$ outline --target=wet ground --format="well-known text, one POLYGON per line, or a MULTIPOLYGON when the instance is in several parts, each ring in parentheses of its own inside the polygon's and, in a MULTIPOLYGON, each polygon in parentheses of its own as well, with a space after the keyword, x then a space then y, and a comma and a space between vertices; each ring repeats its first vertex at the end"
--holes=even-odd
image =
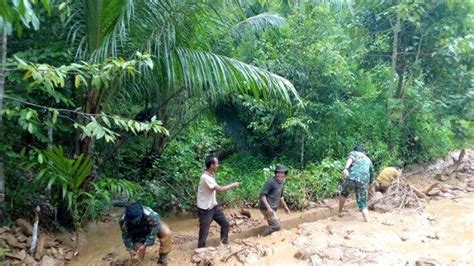
MULTIPOLYGON (((285 229, 265 238, 255 236, 264 228, 263 221, 261 225, 231 236, 233 241, 244 238, 258 242, 269 247, 273 251, 269 255, 251 259, 248 264, 258 263, 262 265, 287 264, 309 265, 311 261, 307 258, 299 259, 295 257, 299 250, 310 249, 310 255, 319 254, 322 258, 321 263, 326 264, 343 263, 344 258, 339 258, 337 250, 345 247, 356 248, 360 256, 354 255, 352 264, 381 263, 397 264, 414 263, 419 259, 432 259, 440 264, 474 265, 472 257, 474 250, 474 193, 468 193, 456 200, 446 199, 430 202, 422 212, 406 210, 384 213, 371 212, 372 222, 363 223, 358 210, 352 209, 347 216, 340 218, 333 215, 333 211, 326 209, 318 209, 289 215, 281 214, 285 229), (324 254, 324 251, 335 249, 336 255, 324 254), (314 222, 306 222, 309 218, 317 220, 314 222)), ((73 260, 72 265, 109 265, 111 256, 116 261, 126 261, 128 256, 122 244, 119 228, 114 222, 97 226, 86 234, 87 244, 80 249, 79 256, 73 260)), ((188 218, 182 219, 175 217, 167 221, 175 234, 184 243, 176 244, 170 255, 171 265, 191 265, 193 251, 196 245, 195 237, 197 233, 197 219, 188 218)), ((158 247, 154 247, 147 255, 145 264, 153 264, 157 256, 158 247)), ((242 264, 235 256, 226 262, 216 259, 216 265, 242 264)), ((211 239, 211 245, 216 243, 215 235, 211 239)), ((252 215, 257 216, 259 211, 253 210, 252 215)))
MULTIPOLYGON (((244 264, 275 265, 342 265, 353 264, 415 265, 421 262, 445 265, 474 265, 474 192, 464 192, 452 198, 442 198, 438 197, 430 199, 422 210, 407 209, 395 210, 386 213, 370 212, 371 222, 365 224, 352 199, 348 202, 349 214, 343 217, 336 217, 336 199, 328 200, 327 204, 330 208, 321 206, 302 212, 294 212, 289 215, 279 212, 282 223, 283 230, 268 237, 258 236, 266 228, 263 218, 258 210, 250 210, 252 222, 242 224, 231 236, 231 245, 223 247, 218 245, 218 227, 214 223, 207 245, 217 247, 208 251, 215 255, 212 262, 217 265, 240 265, 244 264), (246 248, 248 252, 235 252, 246 248)), ((124 263, 129 265, 128 254, 123 246, 120 231, 116 221, 122 209, 116 209, 111 214, 110 221, 90 226, 84 235, 85 240, 79 251, 79 255, 73 259, 71 265, 110 265, 111 260, 119 265, 124 263)), ((170 265, 190 265, 199 253, 194 249, 197 245, 198 219, 188 215, 164 219, 173 231, 175 238, 175 244, 170 256, 170 265)), ((438 180, 434 179, 434 171, 420 175, 425 167, 405 172, 408 181, 422 191, 438 180)), ((460 175, 455 173, 442 183, 453 185, 466 184, 466 180, 472 180, 472 157, 474 153, 471 149, 467 161, 469 169, 467 174, 460 175)), ((154 246, 147 254, 144 265, 154 265, 158 255, 158 246, 154 246)), ((233 213, 238 213, 240 209, 225 209, 228 218, 233 213)))
MULTIPOLYGON (((352 208, 347 216, 341 218, 334 215, 334 210, 322 208, 289 215, 281 214, 284 230, 264 238, 257 235, 264 229, 263 220, 257 210, 252 210, 252 216, 261 219, 261 225, 243 232, 231 235, 233 242, 243 239, 257 242, 271 249, 271 254, 251 258, 245 264, 275 265, 292 264, 310 265, 311 261, 310 257, 318 253, 322 264, 332 264, 344 263, 344 248, 357 248, 351 258, 346 254, 346 262, 358 264, 375 263, 403 264, 408 263, 414 265, 417 260, 421 259, 434 261, 441 264, 466 265, 473 265, 474 243, 474 193, 470 192, 456 199, 444 199, 430 202, 421 212, 410 209, 384 213, 371 212, 372 222, 364 223, 359 212, 352 208), (308 251, 307 258, 299 259, 294 256, 301 250, 308 251), (335 254, 324 254, 329 250, 335 254)), ((80 249, 79 256, 72 261, 71 265, 110 265, 110 258, 117 262, 125 262, 128 257, 121 240, 119 228, 116 223, 111 222, 98 225, 86 232, 87 244, 80 249)), ((170 255, 172 265, 191 265, 193 252, 196 245, 196 237, 198 228, 197 219, 188 217, 183 219, 175 217, 167 221, 181 243, 177 243, 170 255)), ((147 255, 145 264, 154 264, 158 254, 158 247, 154 247, 147 255)), ((234 265, 243 264, 235 257, 231 257, 225 263, 216 257, 215 264, 220 265, 234 265)), ((217 242, 214 233, 209 244, 216 246, 217 242)), ((229 213, 236 210, 225 210, 229 213)))
MULTIPOLYGON (((108 265, 110 260, 119 261, 123 261, 128 258, 128 254, 125 249, 121 237, 121 233, 116 222, 123 209, 117 208, 111 211, 109 221, 89 225, 83 235, 84 239, 77 257, 72 261, 71 265, 82 265, 99 264, 108 265)), ((182 258, 190 258, 193 250, 197 247, 198 223, 198 219, 189 214, 188 215, 176 216, 163 219, 170 227, 174 235, 174 249, 170 255, 172 261, 181 261, 177 264, 185 263, 182 258)), ((335 208, 330 209, 326 206, 322 206, 300 212, 292 212, 289 215, 280 210, 279 215, 282 221, 282 229, 289 229, 294 228, 302 223, 314 221, 332 216, 335 214, 337 202, 333 199, 329 199, 326 204, 335 208)), ((263 232, 266 227, 266 223, 258 209, 246 209, 251 213, 251 219, 255 221, 251 227, 240 226, 237 233, 230 233, 230 240, 243 239, 258 235, 263 232)), ((210 235, 207 241, 208 246, 219 246, 218 238, 219 228, 217 224, 213 223, 210 230, 210 235)), ((158 254, 158 247, 154 247, 147 255, 145 261, 152 263, 158 254)), ((238 213, 241 209, 224 209, 227 216, 234 213, 238 213)), ((348 202, 348 206, 353 206, 355 202, 348 202)), ((190 259, 187 263, 191 263, 190 259)))

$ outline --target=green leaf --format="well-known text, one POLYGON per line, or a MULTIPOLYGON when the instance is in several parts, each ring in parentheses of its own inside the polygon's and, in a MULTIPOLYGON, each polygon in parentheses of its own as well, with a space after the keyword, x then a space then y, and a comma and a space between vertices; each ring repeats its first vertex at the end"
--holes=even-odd
POLYGON ((27 111, 26 116, 26 120, 30 120, 30 119, 33 115, 33 111, 32 110, 28 110, 30 111, 27 111))
POLYGON ((27 129, 30 134, 33 134, 34 130, 34 125, 32 123, 28 123, 27 129))
POLYGON ((59 113, 57 109, 53 109, 52 112, 52 120, 51 120, 53 125, 56 124, 58 115, 59 115, 59 113))
POLYGON ((107 118, 107 114, 106 116, 103 112, 101 117, 103 121, 106 125, 106 126, 110 128, 111 126, 110 120, 107 118))
POLYGON ((79 88, 81 80, 81 75, 77 75, 75 76, 75 80, 74 84, 75 88, 79 88))
POLYGON ((71 207, 73 203, 73 197, 72 193, 68 193, 67 195, 68 209, 71 210, 71 207))
POLYGON ((48 170, 47 168, 44 168, 42 169, 38 172, 37 177, 39 179, 41 179, 48 170))
POLYGON ((50 14, 51 16, 51 8, 50 1, 48 0, 41 0, 42 3, 44 8, 45 8, 49 16, 50 14))

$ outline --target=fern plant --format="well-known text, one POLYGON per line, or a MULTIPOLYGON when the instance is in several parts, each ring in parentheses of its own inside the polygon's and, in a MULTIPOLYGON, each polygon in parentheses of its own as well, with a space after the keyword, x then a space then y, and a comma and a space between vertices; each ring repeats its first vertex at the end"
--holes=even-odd
POLYGON ((110 204, 112 197, 116 195, 123 195, 130 197, 134 195, 141 190, 138 184, 127 180, 107 178, 101 178, 88 182, 93 169, 93 163, 89 158, 82 155, 73 159, 67 157, 61 147, 56 146, 49 150, 43 151, 41 158, 45 161, 39 163, 40 170, 37 178, 41 185, 51 192, 53 202, 57 207, 66 202, 67 212, 71 215, 75 229, 78 229, 86 220, 91 218, 98 219, 110 204))
MULTIPOLYGON (((46 186, 47 190, 52 191, 60 190, 58 201, 63 201, 66 203, 68 212, 71 214, 75 229, 79 228, 81 219, 80 214, 80 207, 96 197, 83 188, 88 176, 92 173, 93 165, 92 161, 88 158, 82 155, 74 159, 68 158, 61 147, 56 146, 51 149, 43 152, 46 159, 45 163, 41 164, 43 168, 39 172, 38 178, 41 184, 46 186)), ((51 194, 54 196, 52 197, 57 197, 58 195, 51 194)))

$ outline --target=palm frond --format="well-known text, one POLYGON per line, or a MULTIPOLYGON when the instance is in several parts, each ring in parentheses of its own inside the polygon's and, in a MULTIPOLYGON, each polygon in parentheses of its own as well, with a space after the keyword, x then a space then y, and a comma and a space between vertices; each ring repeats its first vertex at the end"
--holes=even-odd
POLYGON ((173 71, 178 78, 177 81, 181 81, 185 84, 175 84, 186 88, 198 90, 205 92, 212 92, 212 96, 227 94, 233 92, 241 94, 250 94, 257 98, 263 97, 265 99, 283 99, 290 103, 290 94, 300 101, 298 94, 293 85, 287 80, 277 75, 265 70, 245 63, 238 60, 208 52, 199 51, 187 48, 178 47, 175 51, 176 61, 175 69, 167 69, 167 71, 173 71))
POLYGON ((280 28, 286 23, 286 19, 275 13, 269 12, 266 12, 250 17, 236 24, 231 30, 241 30, 246 27, 250 27, 252 29, 257 32, 265 30, 269 28, 280 28))
POLYGON ((71 16, 68 21, 71 29, 67 37, 78 46, 76 56, 79 58, 89 58, 94 61, 100 61, 109 56, 116 56, 120 47, 122 46, 126 39, 127 27, 134 10, 133 0, 84 0, 73 2, 73 11, 71 16))

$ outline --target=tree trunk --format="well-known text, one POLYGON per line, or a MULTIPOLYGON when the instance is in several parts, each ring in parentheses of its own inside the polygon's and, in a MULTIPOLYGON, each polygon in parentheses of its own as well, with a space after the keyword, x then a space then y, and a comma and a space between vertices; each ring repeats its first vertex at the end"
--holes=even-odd
MULTIPOLYGON (((3 121, 3 103, 5 83, 5 69, 7 46, 7 33, 6 24, 4 21, 0 28, 0 141, 4 142, 3 121)), ((4 152, 0 150, 0 224, 3 224, 4 220, 5 208, 5 185, 4 152)), ((3 142, 2 145, 6 145, 3 142)))
MULTIPOLYGON (((387 118, 387 125, 390 131, 391 130, 392 120, 391 122, 392 116, 391 100, 397 85, 395 79, 397 76, 397 67, 398 45, 398 41, 399 33, 401 29, 401 19, 399 14, 397 12, 396 16, 396 20, 395 25, 392 25, 393 35, 392 51, 391 62, 391 76, 389 88, 387 92, 386 106, 387 118)), ((388 147, 389 151, 393 151, 393 143, 390 142, 388 147)))
POLYGON ((303 170, 305 165, 304 166, 305 149, 305 133, 303 130, 302 135, 301 143, 300 158, 301 170, 303 170))
POLYGON ((398 82, 396 95, 397 99, 403 99, 404 95, 403 84, 404 86, 404 72, 403 70, 399 70, 397 73, 398 77, 398 82))
POLYGON ((392 26, 393 32, 392 54, 391 59, 391 77, 389 91, 388 89, 387 102, 393 96, 393 92, 396 86, 395 83, 395 78, 397 75, 397 67, 398 45, 398 38, 401 27, 401 19, 399 14, 397 12, 396 16, 396 20, 395 25, 392 26))
MULTIPOLYGON (((88 114, 98 114, 100 111, 100 107, 101 93, 96 89, 91 89, 91 90, 87 92, 85 102, 85 108, 84 112, 88 114)), ((85 138, 81 140, 79 144, 79 148, 80 154, 84 154, 87 156, 91 156, 94 148, 93 149, 95 142, 95 138, 91 137, 85 137, 85 138)), ((87 120, 84 121, 87 122, 87 120)))
POLYGON ((47 124, 48 143, 48 149, 50 149, 51 151, 53 144, 53 124, 52 119, 51 112, 48 111, 47 116, 48 119, 47 124))

